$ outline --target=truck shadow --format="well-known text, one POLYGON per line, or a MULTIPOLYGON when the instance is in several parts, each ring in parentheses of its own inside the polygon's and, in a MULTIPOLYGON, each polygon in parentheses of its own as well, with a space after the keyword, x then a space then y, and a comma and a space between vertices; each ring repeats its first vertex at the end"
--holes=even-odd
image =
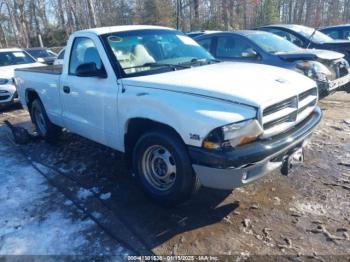
POLYGON ((218 223, 238 207, 239 202, 227 203, 222 203, 231 193, 231 191, 222 191, 203 188, 187 202, 174 208, 166 208, 153 204, 141 191, 131 173, 125 166, 122 157, 113 150, 72 134, 65 132, 61 139, 54 145, 50 145, 42 141, 30 143, 22 148, 33 159, 58 170, 62 175, 66 175, 75 180, 85 188, 91 190, 99 195, 111 193, 111 197, 103 200, 107 207, 125 222, 126 226, 131 228, 150 250, 161 247, 162 250, 171 250, 168 240, 180 239, 183 233, 218 223))
POLYGON ((14 103, 6 105, 0 105, 0 114, 3 113, 11 112, 17 110, 22 109, 22 107, 20 103, 19 102, 15 102, 17 103, 14 103))

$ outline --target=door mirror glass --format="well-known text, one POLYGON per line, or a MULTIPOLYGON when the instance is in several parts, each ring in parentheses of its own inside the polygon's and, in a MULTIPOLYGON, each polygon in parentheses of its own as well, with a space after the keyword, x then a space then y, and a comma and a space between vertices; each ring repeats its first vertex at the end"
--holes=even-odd
POLYGON ((251 49, 248 49, 246 50, 241 53, 241 57, 244 58, 257 58, 258 56, 257 52, 255 50, 251 49))
POLYGON ((100 69, 97 68, 96 63, 92 62, 89 63, 81 64, 77 67, 76 72, 76 76, 83 77, 93 77, 106 78, 107 76, 105 71, 103 67, 100 69))

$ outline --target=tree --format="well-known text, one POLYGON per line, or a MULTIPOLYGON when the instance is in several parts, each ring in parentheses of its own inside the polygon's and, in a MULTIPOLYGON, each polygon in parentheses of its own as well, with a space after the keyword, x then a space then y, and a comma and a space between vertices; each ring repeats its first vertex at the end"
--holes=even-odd
POLYGON ((278 17, 276 1, 274 0, 266 0, 263 2, 262 15, 262 24, 266 25, 267 24, 271 24, 275 23, 279 21, 279 17, 278 17))

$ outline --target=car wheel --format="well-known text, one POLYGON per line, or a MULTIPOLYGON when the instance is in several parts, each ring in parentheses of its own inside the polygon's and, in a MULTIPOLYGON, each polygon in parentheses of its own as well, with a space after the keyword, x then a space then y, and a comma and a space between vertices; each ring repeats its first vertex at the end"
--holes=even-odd
POLYGON ((164 206, 173 206, 185 201, 194 193, 199 190, 199 182, 192 168, 191 162, 185 145, 179 137, 171 131, 165 130, 155 130, 142 135, 134 148, 133 157, 133 162, 134 172, 139 182, 147 195, 157 203, 164 206))
POLYGON ((53 142, 58 138, 62 131, 62 128, 55 125, 51 122, 47 116, 45 109, 42 103, 39 99, 36 99, 32 102, 31 107, 31 115, 32 121, 36 127, 37 133, 47 141, 49 142, 53 142))

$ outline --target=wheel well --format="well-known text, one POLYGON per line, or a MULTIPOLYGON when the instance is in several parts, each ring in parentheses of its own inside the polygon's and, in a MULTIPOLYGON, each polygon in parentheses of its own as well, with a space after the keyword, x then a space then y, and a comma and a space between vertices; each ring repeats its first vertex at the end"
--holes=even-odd
POLYGON ((40 98, 39 96, 36 92, 36 91, 30 89, 26 91, 26 100, 27 106, 30 112, 31 105, 33 101, 37 98, 41 99, 40 98))
POLYGON ((167 130, 171 132, 177 136, 183 141, 181 137, 175 129, 168 125, 148 119, 142 118, 136 118, 129 120, 129 121, 127 125, 127 131, 124 136, 125 159, 128 167, 131 167, 132 161, 132 155, 133 149, 136 144, 138 140, 145 132, 156 129, 161 130, 167 130))

